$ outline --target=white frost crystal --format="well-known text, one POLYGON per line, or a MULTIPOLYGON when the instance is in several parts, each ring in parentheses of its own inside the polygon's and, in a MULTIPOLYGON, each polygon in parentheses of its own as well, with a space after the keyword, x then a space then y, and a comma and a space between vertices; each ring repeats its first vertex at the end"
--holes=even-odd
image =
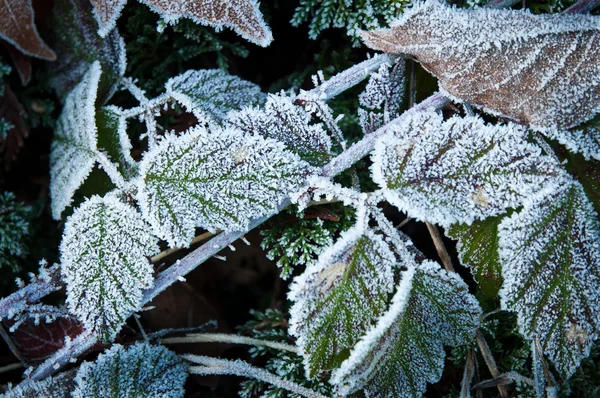
POLYGON ((146 154, 140 165, 140 174, 138 200, 144 216, 152 226, 156 234, 173 246, 187 246, 194 237, 195 227, 201 227, 212 231, 221 230, 230 231, 246 229, 252 218, 274 214, 280 202, 303 184, 307 175, 312 169, 295 155, 285 150, 283 144, 255 135, 247 135, 237 129, 212 126, 209 130, 203 127, 193 127, 180 136, 168 135, 153 149, 146 154))
POLYGON ((373 157, 373 178, 384 190, 385 199, 414 218, 440 224, 445 227, 457 222, 470 223, 474 220, 503 213, 508 207, 517 208, 528 198, 541 192, 554 192, 565 180, 561 166, 554 158, 542 154, 541 148, 526 141, 527 130, 514 124, 490 125, 478 117, 454 118, 444 121, 441 115, 430 112, 419 112, 394 127, 394 133, 381 138, 376 145, 373 157))
POLYGON ((66 222, 64 235, 60 247, 62 270, 67 286, 67 303, 72 313, 76 315, 88 330, 96 331, 107 340, 111 340, 118 332, 128 316, 140 308, 143 289, 150 287, 153 280, 153 267, 146 257, 158 253, 157 239, 149 233, 149 227, 134 208, 109 195, 104 198, 95 196, 82 204, 66 222))

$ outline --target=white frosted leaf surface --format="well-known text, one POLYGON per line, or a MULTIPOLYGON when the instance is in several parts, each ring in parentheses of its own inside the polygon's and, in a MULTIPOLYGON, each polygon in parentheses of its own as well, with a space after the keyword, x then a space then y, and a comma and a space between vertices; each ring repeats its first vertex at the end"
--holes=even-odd
POLYGON ((568 184, 560 194, 528 202, 521 211, 504 220, 499 227, 499 249, 502 271, 505 281, 500 294, 503 308, 517 312, 520 331, 527 338, 539 337, 544 352, 567 379, 575 371, 581 360, 589 355, 592 340, 596 339, 599 325, 600 303, 600 239, 597 216, 579 183, 568 184))
POLYGON ((257 85, 229 74, 219 69, 206 69, 204 70, 189 70, 182 74, 168 80, 165 86, 167 94, 174 98, 201 121, 212 121, 219 122, 226 118, 228 111, 239 110, 245 106, 263 104, 265 96, 257 85))
POLYGON ((263 109, 249 107, 237 112, 230 113, 227 123, 248 133, 261 135, 267 138, 271 138, 283 143, 292 151, 296 153, 303 159, 314 165, 323 165, 331 156, 331 139, 321 123, 313 123, 311 114, 302 107, 294 104, 294 97, 270 94, 263 109))
POLYGON ((157 235, 173 246, 187 246, 194 236, 195 227, 201 227, 211 231, 222 230, 228 231, 245 230, 252 218, 274 214, 280 201, 302 185, 311 168, 295 155, 285 150, 283 144, 257 136, 248 135, 236 129, 213 126, 210 131, 202 127, 195 127, 180 136, 167 135, 156 148, 146 154, 140 165, 141 178, 138 199, 145 218, 149 221, 157 235))
POLYGON ((415 114, 395 127, 394 133, 384 137, 376 144, 373 159, 373 180, 383 188, 387 200, 412 217, 438 224, 446 227, 453 223, 460 222, 469 224, 473 221, 502 213, 509 207, 518 207, 530 196, 542 191, 551 192, 562 184, 564 173, 556 160, 543 154, 539 147, 526 141, 527 130, 514 124, 490 125, 478 117, 452 118, 446 121, 440 115, 429 112, 415 114))
POLYGON ((372 73, 365 89, 359 96, 359 104, 366 109, 359 109, 359 120, 364 133, 367 134, 376 130, 384 124, 397 117, 400 113, 404 98, 405 86, 405 65, 404 60, 400 60, 397 64, 391 66, 387 63, 382 65, 377 72, 372 73), (376 110, 381 112, 373 112, 376 110))
POLYGON ((60 247, 62 271, 67 287, 67 303, 71 312, 77 316, 88 330, 96 331, 106 340, 111 340, 118 332, 128 316, 140 308, 143 289, 150 287, 153 281, 153 266, 146 257, 158 253, 157 239, 149 233, 150 228, 133 207, 122 203, 112 195, 102 198, 96 196, 85 202, 68 218, 60 247))
POLYGON ((122 115, 123 109, 110 105, 99 109, 96 113, 96 124, 98 132, 98 147, 114 162, 118 172, 124 176, 130 178, 136 175, 138 164, 131 156, 132 145, 127 132, 127 121, 126 117, 122 115))
MULTIPOLYGON (((188 18, 199 24, 211 26, 219 30, 224 27, 230 28, 249 41, 262 46, 268 46, 273 39, 271 31, 266 24, 260 11, 256 0, 138 0, 142 3, 147 5, 161 16, 166 22, 173 23, 182 18, 188 18)), ((94 6, 94 13, 99 26, 98 34, 103 37, 113 29, 120 14, 127 0, 91 0, 94 6)))
POLYGON ((569 150, 576 153, 581 153, 588 161, 591 157, 600 161, 600 129, 598 125, 593 125, 591 126, 581 126, 577 128, 569 130, 549 130, 544 132, 549 138, 554 139, 565 146, 569 150))
POLYGON ((376 325, 369 330, 338 369, 333 372, 332 381, 337 387, 338 394, 345 396, 361 389, 370 397, 422 397, 428 383, 435 383, 440 379, 444 365, 445 353, 444 346, 456 346, 469 343, 474 336, 481 310, 475 298, 468 293, 468 287, 458 275, 441 269, 437 263, 426 262, 403 273, 390 307, 378 320, 376 325))
POLYGON ((91 172, 96 162, 97 150, 97 131, 95 117, 95 103, 101 71, 99 62, 94 62, 81 81, 69 94, 66 98, 63 110, 56 124, 50 155, 50 192, 52 216, 56 219, 60 219, 60 215, 65 208, 70 205, 73 195, 91 172))
POLYGON ((105 398, 182 398, 185 392, 184 387, 187 376, 187 365, 176 354, 164 347, 139 342, 127 348, 117 344, 113 345, 110 349, 99 355, 94 363, 84 362, 80 367, 75 378, 76 388, 72 396, 78 398, 100 397, 105 398))
MULTIPOLYGON (((320 371, 337 368, 347 356, 349 351, 387 308, 389 295, 393 292, 394 282, 394 270, 398 267, 396 259, 388 244, 371 230, 365 230, 355 227, 342 234, 338 241, 321 255, 316 263, 309 266, 303 274, 295 279, 288 297, 294 304, 290 311, 290 334, 297 336, 297 343, 301 350, 308 376, 312 377, 320 371)), ((405 261, 405 266, 414 263, 412 256, 406 250, 405 261)))
POLYGON ((369 47, 395 54, 407 54, 416 58, 424 67, 438 78, 442 90, 457 99, 478 105, 492 113, 506 116, 523 122, 538 130, 573 127, 593 117, 600 108, 600 49, 599 20, 596 16, 568 14, 549 14, 533 15, 529 11, 513 10, 496 10, 488 8, 462 9, 446 6, 435 0, 417 4, 404 13, 402 17, 391 24, 392 28, 367 32, 362 36, 369 47))

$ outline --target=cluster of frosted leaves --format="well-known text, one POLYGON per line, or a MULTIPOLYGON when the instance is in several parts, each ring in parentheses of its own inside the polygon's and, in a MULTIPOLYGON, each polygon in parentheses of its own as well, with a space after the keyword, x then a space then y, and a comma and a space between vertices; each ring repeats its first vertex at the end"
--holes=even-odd
POLYGON ((404 97, 405 87, 405 65, 404 60, 400 59, 395 65, 391 66, 387 63, 383 64, 377 72, 372 73, 365 89, 359 96, 359 102, 362 107, 358 111, 360 124, 365 134, 368 134, 376 130, 384 124, 399 116, 404 97), (373 110, 378 110, 382 111, 381 113, 373 112, 373 110))
MULTIPOLYGON (((418 3, 392 24, 392 28, 363 33, 366 44, 372 48, 395 54, 407 54, 416 58, 425 68, 438 77, 443 92, 454 98, 478 105, 490 113, 518 120, 541 132, 560 136, 562 130, 574 127, 592 118, 600 109, 600 41, 599 21, 596 16, 568 14, 552 14, 532 15, 529 11, 453 8, 432 0, 422 3, 418 3)), ((564 136, 563 141, 571 140, 572 145, 582 151, 592 139, 585 134, 564 136)), ((600 154, 598 142, 593 139, 594 154, 600 154)))
MULTIPOLYGON (((376 235, 372 230, 354 227, 342 234, 338 241, 324 252, 315 263, 309 266, 303 274, 295 279, 288 296, 294 303, 290 313, 290 334, 296 336, 304 358, 307 375, 310 379, 319 371, 336 368, 347 358, 350 351, 363 335, 386 310, 389 297, 394 287, 394 272, 398 267, 397 260, 389 245, 380 235, 376 235)), ((414 265, 414 259, 405 248, 402 257, 403 266, 414 265)))
POLYGON ((469 267, 475 279, 479 284, 484 294, 491 298, 496 297, 502 284, 502 267, 498 252, 499 247, 498 228, 499 224, 506 215, 502 216, 490 217, 484 220, 476 220, 471 225, 463 224, 453 224, 446 232, 448 236, 458 241, 457 246, 460 263, 465 266, 469 267))
POLYGON ((116 165, 118 172, 126 178, 133 178, 136 174, 138 165, 131 155, 132 145, 127 132, 127 119, 123 116, 123 112, 121 108, 110 105, 102 108, 96 112, 97 142, 98 147, 105 152, 116 165))
POLYGON ((97 34, 94 28, 95 24, 91 11, 92 7, 89 0, 56 0, 54 4, 52 18, 53 44, 56 49, 58 57, 57 61, 50 65, 50 84, 60 97, 65 97, 69 92, 82 78, 92 63, 97 60, 100 62, 103 72, 99 86, 98 93, 99 103, 103 103, 110 98, 116 89, 117 84, 125 72, 126 66, 125 44, 117 29, 113 29, 106 37, 102 38, 97 34))
MULTIPOLYGON (((183 18, 188 18, 197 23, 214 27, 218 30, 224 27, 230 28, 246 39, 261 46, 268 46, 273 39, 271 31, 266 24, 260 11, 256 0, 138 0, 142 3, 147 5, 154 11, 160 15, 162 19, 168 23, 174 23, 183 18)), ((113 28, 127 0, 90 0, 94 6, 94 14, 99 26, 98 34, 104 38, 113 28)))
POLYGON ((219 122, 226 118, 228 111, 239 110, 245 106, 262 105, 265 96, 257 85, 226 73, 219 69, 207 69, 205 70, 189 70, 182 74, 168 80, 165 86, 167 94, 173 98, 196 116, 200 123, 219 122))
POLYGON ((55 60, 57 55, 48 47, 38 34, 34 20, 34 13, 31 0, 12 0, 10 1, 2 1, 0 4, 0 37, 12 45, 24 54, 30 56, 48 60, 55 60))
POLYGON ((362 388, 368 396, 379 397, 422 397, 428 383, 434 383, 440 379, 444 365, 445 354, 444 346, 456 346, 468 343, 473 337, 482 311, 474 297, 468 293, 468 287, 457 274, 440 269, 438 263, 426 262, 402 272, 402 278, 389 308, 353 349, 349 356, 333 374, 332 381, 336 386, 339 394, 345 396, 362 388))
POLYGON ((480 117, 452 118, 444 121, 442 116, 432 112, 416 112, 394 126, 394 134, 382 137, 376 145, 373 157, 373 180, 383 188, 386 200, 415 218, 446 226, 459 222, 470 224, 476 219, 481 219, 503 213, 505 209, 518 207, 530 196, 539 192, 553 192, 565 181, 565 172, 554 158, 542 154, 542 150, 536 145, 526 141, 527 129, 511 123, 504 125, 488 125, 480 117))
POLYGON ((103 198, 95 196, 83 203, 67 220, 63 237, 60 247, 62 271, 67 287, 67 303, 71 312, 76 315, 87 329, 97 332, 105 340, 112 340, 131 313, 139 309, 141 302, 143 289, 150 287, 153 280, 153 267, 146 257, 158 253, 157 239, 148 232, 150 228, 134 208, 121 202, 115 196, 109 195, 103 198))
POLYGON ((69 94, 66 98, 63 110, 56 124, 50 156, 50 193, 52 214, 55 219, 60 219, 61 212, 70 204, 75 192, 81 185, 92 170, 96 162, 98 152, 97 143, 97 131, 95 117, 96 110, 95 103, 101 72, 100 62, 94 62, 80 82, 69 94))
POLYGON ((187 365, 176 354, 162 346, 154 346, 147 343, 137 343, 127 348, 116 344, 99 356, 94 363, 85 362, 80 366, 75 380, 76 384, 75 390, 72 394, 73 398, 104 397, 117 398, 179 398, 184 396, 184 386, 187 376, 187 365))
POLYGON ((539 337, 544 351, 566 378, 575 371, 582 358, 588 357, 592 340, 596 339, 600 321, 598 315, 600 311, 600 234, 597 215, 578 182, 570 182, 559 192, 549 197, 541 197, 527 202, 521 211, 503 220, 499 226, 499 255, 505 282, 500 293, 503 308, 517 312, 520 331, 527 338, 539 337))
POLYGON ((263 109, 253 108, 246 108, 238 112, 230 112, 227 123, 248 133, 261 135, 267 138, 271 138, 283 143, 292 151, 311 164, 320 166, 326 163, 331 156, 331 139, 321 123, 313 123, 311 114, 301 106, 294 104, 295 98, 283 95, 276 95, 270 94, 263 109))
POLYGON ((156 234, 173 246, 187 246, 194 237, 195 227, 201 227, 211 231, 222 230, 228 231, 245 230, 252 218, 274 214, 280 202, 304 183, 306 176, 311 170, 308 165, 278 142, 255 135, 249 135, 239 130, 229 127, 212 126, 209 130, 198 125, 180 136, 168 135, 154 148, 146 154, 140 165, 140 175, 138 200, 144 216, 152 226, 156 234))

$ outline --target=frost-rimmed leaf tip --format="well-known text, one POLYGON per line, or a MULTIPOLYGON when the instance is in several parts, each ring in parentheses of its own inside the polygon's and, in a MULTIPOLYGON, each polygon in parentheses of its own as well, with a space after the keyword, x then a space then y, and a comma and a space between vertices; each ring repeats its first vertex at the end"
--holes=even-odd
POLYGON ((134 208, 121 202, 113 194, 102 198, 95 196, 85 202, 68 218, 60 248, 62 271, 67 287, 67 303, 71 312, 79 318, 87 329, 96 332, 106 340, 111 340, 118 332, 129 315, 140 308, 143 289, 150 287, 153 281, 153 268, 147 257, 157 253, 159 249, 157 245, 158 239, 149 233, 149 227, 134 208))
POLYGON ((276 213, 278 204, 292 192, 302 186, 307 175, 315 171, 296 155, 287 151, 282 143, 256 135, 248 135, 237 129, 212 125, 210 130, 202 126, 193 127, 180 136, 168 135, 153 149, 146 153, 140 165, 140 176, 137 198, 145 218, 152 226, 156 234, 173 246, 187 246, 194 237, 195 227, 201 227, 209 230, 242 231, 247 228, 251 219, 276 213))

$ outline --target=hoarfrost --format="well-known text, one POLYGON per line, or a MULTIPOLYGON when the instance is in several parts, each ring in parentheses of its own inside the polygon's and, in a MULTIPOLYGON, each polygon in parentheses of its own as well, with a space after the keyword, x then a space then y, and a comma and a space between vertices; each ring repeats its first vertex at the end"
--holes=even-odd
POLYGON ((574 181, 565 185, 561 191, 550 197, 539 197, 527 202, 521 211, 503 220, 499 227, 499 251, 505 283, 500 293, 502 308, 517 312, 520 332, 528 339, 538 336, 544 352, 567 379, 573 373, 582 359, 588 356, 592 342, 598 337, 600 305, 600 238, 597 215, 579 183, 574 181))
POLYGON ((285 150, 283 144, 255 135, 248 135, 237 129, 212 126, 210 131, 198 125, 178 137, 169 134, 153 149, 146 154, 140 165, 141 178, 139 182, 138 200, 144 216, 152 226, 156 234, 173 246, 188 246, 194 236, 195 227, 202 227, 212 231, 220 230, 231 231, 246 229, 252 218, 274 214, 280 201, 304 183, 306 176, 313 170, 295 155, 285 150))
POLYGON ((135 209, 122 203, 111 194, 103 198, 95 196, 83 203, 66 222, 64 235, 60 247, 62 270, 67 287, 67 303, 71 312, 77 316, 88 330, 95 331, 106 340, 112 340, 132 312, 140 309, 143 289, 150 287, 153 281, 153 267, 146 257, 158 253, 157 239, 148 232, 149 228, 135 209))
POLYGON ((438 263, 426 262, 418 266, 411 267, 402 273, 402 278, 388 310, 355 346, 349 356, 333 374, 331 382, 337 386, 337 392, 344 397, 362 388, 368 396, 416 397, 424 394, 427 384, 439 381, 444 365, 445 345, 455 346, 465 344, 473 338, 481 311, 476 299, 468 293, 468 287, 458 275, 440 269, 438 263))
POLYGON ((363 37, 369 47, 394 54, 405 54, 415 57, 424 67, 438 78, 442 91, 454 98, 480 106, 490 113, 521 121, 540 131, 570 128, 592 118, 600 109, 600 49, 598 45, 600 21, 596 16, 568 14, 549 14, 533 15, 529 11, 513 10, 497 10, 488 8, 462 9, 446 6, 436 1, 419 2, 391 24, 393 28, 363 33, 363 37))
POLYGON ((384 136, 376 143, 373 158, 373 180, 381 186, 388 201, 415 218, 446 226, 458 222, 470 224, 474 220, 503 213, 506 208, 520 206, 528 197, 541 192, 552 193, 565 181, 565 172, 554 158, 544 155, 537 145, 527 142, 525 129, 514 124, 500 125, 488 125, 479 117, 453 118, 446 121, 440 115, 429 112, 419 112, 411 115, 395 126, 394 134, 384 136))

